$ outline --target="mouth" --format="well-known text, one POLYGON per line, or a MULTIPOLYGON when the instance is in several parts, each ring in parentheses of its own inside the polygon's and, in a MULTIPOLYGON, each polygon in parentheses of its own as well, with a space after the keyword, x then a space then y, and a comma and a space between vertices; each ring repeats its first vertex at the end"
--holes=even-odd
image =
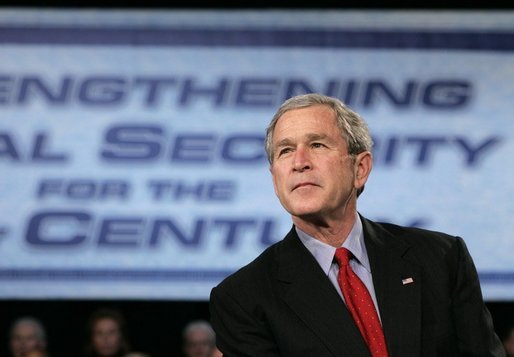
POLYGON ((311 182, 302 182, 295 185, 294 186, 292 190, 293 191, 297 189, 308 187, 313 187, 317 186, 317 185, 311 182))

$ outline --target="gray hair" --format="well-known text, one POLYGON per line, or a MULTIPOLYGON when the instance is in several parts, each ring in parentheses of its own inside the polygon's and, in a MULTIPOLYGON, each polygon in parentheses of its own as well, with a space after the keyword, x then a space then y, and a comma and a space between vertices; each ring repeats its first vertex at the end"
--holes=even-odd
POLYGON ((15 320, 10 329, 10 334, 11 338, 13 337, 17 328, 22 325, 30 325, 34 329, 37 339, 44 345, 46 345, 46 333, 42 323, 38 319, 28 316, 22 317, 15 320))
POLYGON ((187 341, 189 333, 196 330, 200 330, 206 332, 212 345, 214 346, 216 342, 216 335, 210 323, 206 321, 202 320, 196 320, 198 321, 193 321, 187 324, 184 329, 183 331, 183 335, 184 341, 187 341))
POLYGON ((315 93, 310 94, 298 95, 287 100, 281 105, 272 119, 266 130, 265 148, 269 163, 273 164, 273 150, 272 143, 274 130, 278 121, 283 114, 291 110, 305 108, 317 105, 324 105, 331 108, 334 111, 339 129, 343 138, 347 144, 348 154, 355 155, 365 151, 371 151, 373 143, 367 124, 359 114, 352 110, 343 103, 339 99, 315 93))

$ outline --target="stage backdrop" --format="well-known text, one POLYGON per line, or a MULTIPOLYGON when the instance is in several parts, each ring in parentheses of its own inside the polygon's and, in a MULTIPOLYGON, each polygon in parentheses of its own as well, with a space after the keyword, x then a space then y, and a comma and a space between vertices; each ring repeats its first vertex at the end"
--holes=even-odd
POLYGON ((312 11, 304 12, 258 11, 251 12, 159 11, 154 12, 17 10, 0 11, 0 298, 82 298, 207 300, 211 288, 227 275, 247 263, 291 229, 291 221, 275 197, 263 148, 264 129, 278 106, 291 95, 317 91, 341 98, 368 121, 375 141, 373 173, 359 202, 359 211, 368 218, 448 232, 464 238, 479 270, 484 294, 488 300, 514 299, 514 13, 437 13, 312 11))

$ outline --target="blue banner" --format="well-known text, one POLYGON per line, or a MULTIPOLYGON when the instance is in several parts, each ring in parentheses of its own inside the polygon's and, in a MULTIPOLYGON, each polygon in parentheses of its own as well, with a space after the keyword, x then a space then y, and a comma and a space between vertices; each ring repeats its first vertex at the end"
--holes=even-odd
POLYGON ((312 11, 288 13, 278 11, 204 12, 184 11, 154 12, 1 10, 0 15, 0 195, 0 298, 114 298, 207 300, 211 287, 284 236, 292 222, 275 197, 263 149, 264 131, 276 108, 291 95, 317 91, 340 98, 367 119, 374 138, 374 170, 359 201, 359 211, 368 218, 443 231, 464 237, 479 271, 484 294, 487 300, 514 299, 513 224, 514 204, 513 122, 514 104, 514 13, 440 13, 312 11))

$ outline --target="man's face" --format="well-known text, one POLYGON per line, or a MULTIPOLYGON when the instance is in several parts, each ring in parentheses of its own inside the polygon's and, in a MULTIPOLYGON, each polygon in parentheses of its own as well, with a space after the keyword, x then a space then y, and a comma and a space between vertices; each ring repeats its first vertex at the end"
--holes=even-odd
POLYGON ((341 218, 349 204, 355 205, 355 192, 356 186, 361 186, 361 181, 355 181, 356 167, 352 158, 348 153, 346 144, 337 125, 335 115, 332 109, 326 106, 317 105, 310 107, 288 111, 281 116, 277 123, 274 131, 272 143, 273 149, 273 162, 270 167, 273 179, 275 191, 281 203, 290 214, 301 219, 312 219, 341 218))
POLYGON ((115 321, 109 318, 104 318, 97 321, 93 329, 93 344, 95 350, 99 356, 110 356, 115 355, 119 351, 121 344, 121 333, 119 327, 115 321))
POLYGON ((214 345, 211 338, 207 332, 199 329, 190 331, 187 336, 184 348, 185 355, 188 357, 210 357, 214 350, 214 345))
POLYGON ((36 328, 33 324, 27 323, 19 323, 15 328, 11 337, 11 350, 14 357, 23 357, 27 353, 32 350, 45 347, 44 346, 38 337, 38 332, 36 328))

